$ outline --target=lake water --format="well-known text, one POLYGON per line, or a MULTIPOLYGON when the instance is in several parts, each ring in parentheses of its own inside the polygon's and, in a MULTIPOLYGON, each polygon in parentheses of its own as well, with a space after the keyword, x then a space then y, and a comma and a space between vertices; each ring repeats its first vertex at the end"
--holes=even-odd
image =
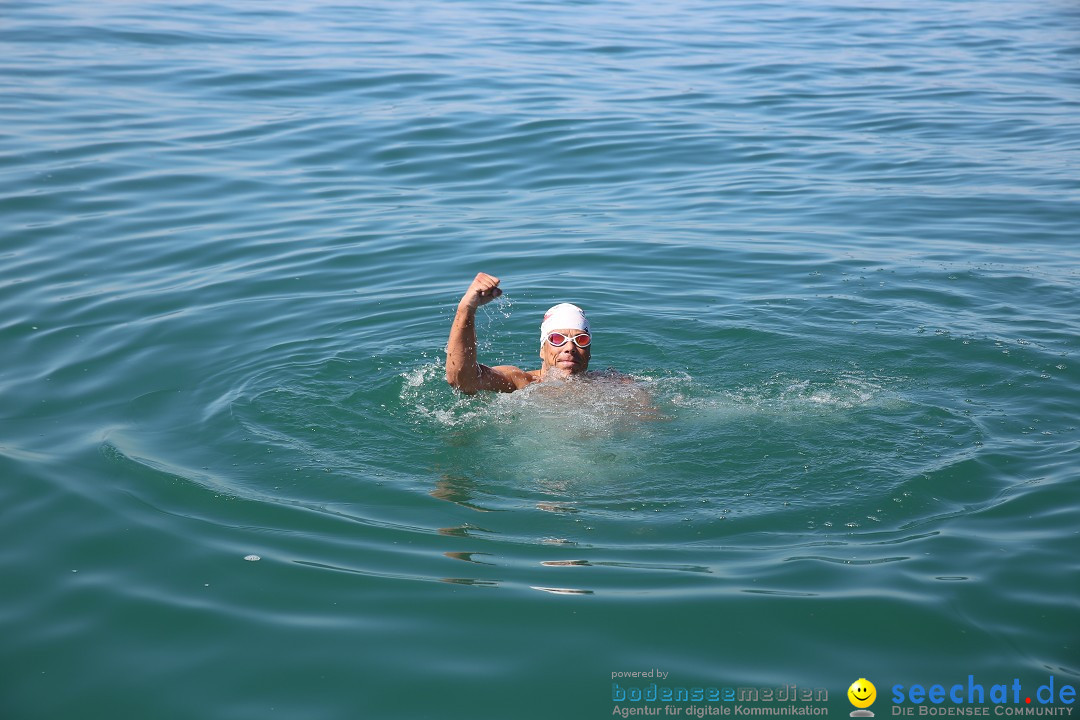
POLYGON ((609 718, 615 709, 664 705, 618 701, 618 690, 649 685, 826 688, 830 717, 848 716, 847 686, 860 677, 878 685, 877 717, 891 715, 892 686, 960 682, 1077 685, 1080 680, 1080 247, 1080 10, 1073 1, 673 2, 196 2, 30 0, 6 5, 0 25, 0 503, 0 677, 3 718, 609 718), (594 334, 593 369, 615 368, 638 381, 540 385, 512 395, 460 396, 442 380, 443 351, 456 302, 478 270, 500 276, 506 295, 478 312, 481 361, 536 368, 539 318, 550 304, 569 300, 587 309, 594 334), (658 668, 667 680, 620 676, 658 668))

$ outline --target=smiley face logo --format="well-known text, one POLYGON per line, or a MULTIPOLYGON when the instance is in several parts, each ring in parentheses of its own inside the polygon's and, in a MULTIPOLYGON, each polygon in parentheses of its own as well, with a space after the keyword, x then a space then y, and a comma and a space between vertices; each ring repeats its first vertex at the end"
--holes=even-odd
MULTIPOLYGON (((864 678, 860 678, 850 686, 847 693, 849 700, 853 706, 862 710, 858 715, 871 716, 873 714, 863 710, 873 704, 876 698, 876 688, 872 683, 864 678)), ((857 713, 852 713, 853 717, 857 713)))

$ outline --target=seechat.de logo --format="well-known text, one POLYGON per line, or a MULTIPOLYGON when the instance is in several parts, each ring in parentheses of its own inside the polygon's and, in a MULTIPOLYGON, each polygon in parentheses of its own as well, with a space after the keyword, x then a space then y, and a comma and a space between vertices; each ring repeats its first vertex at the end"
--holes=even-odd
POLYGON ((860 678, 853 683, 849 688, 847 693, 849 700, 856 709, 850 713, 850 717, 874 717, 874 713, 868 709, 874 702, 876 698, 876 688, 872 683, 864 678, 860 678))

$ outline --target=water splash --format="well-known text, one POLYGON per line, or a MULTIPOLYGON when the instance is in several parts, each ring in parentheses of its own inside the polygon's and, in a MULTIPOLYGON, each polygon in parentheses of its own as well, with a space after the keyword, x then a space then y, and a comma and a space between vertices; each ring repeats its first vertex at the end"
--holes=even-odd
POLYGON ((870 408, 897 408, 909 403, 896 387, 902 383, 902 379, 876 377, 853 371, 816 373, 816 377, 808 378, 792 373, 778 373, 759 381, 730 388, 716 388, 704 387, 687 376, 669 384, 672 388, 671 402, 678 407, 734 415, 769 415, 779 417, 833 416, 844 417, 851 411, 870 408))

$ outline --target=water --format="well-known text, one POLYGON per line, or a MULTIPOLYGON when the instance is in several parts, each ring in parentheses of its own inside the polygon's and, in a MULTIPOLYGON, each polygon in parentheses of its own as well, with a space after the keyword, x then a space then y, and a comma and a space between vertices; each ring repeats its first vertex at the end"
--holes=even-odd
POLYGON ((826 687, 831 717, 848 713, 847 685, 863 676, 878 685, 877 716, 890 714, 891 686, 963 682, 1076 685, 1079 675, 1077 524, 1080 134, 1080 14, 1072 2, 739 3, 539 2, 165 4, 44 1, 8 5, 0 31, 0 348, 2 713, 8 717, 305 718, 611 717, 613 672, 661 669, 675 686, 826 687), (595 333, 593 368, 617 368, 638 382, 549 385, 506 396, 459 396, 442 381, 442 354, 456 301, 478 270, 501 276, 506 296, 478 313, 481 359, 536 368, 539 316, 559 300, 586 307, 595 333))

